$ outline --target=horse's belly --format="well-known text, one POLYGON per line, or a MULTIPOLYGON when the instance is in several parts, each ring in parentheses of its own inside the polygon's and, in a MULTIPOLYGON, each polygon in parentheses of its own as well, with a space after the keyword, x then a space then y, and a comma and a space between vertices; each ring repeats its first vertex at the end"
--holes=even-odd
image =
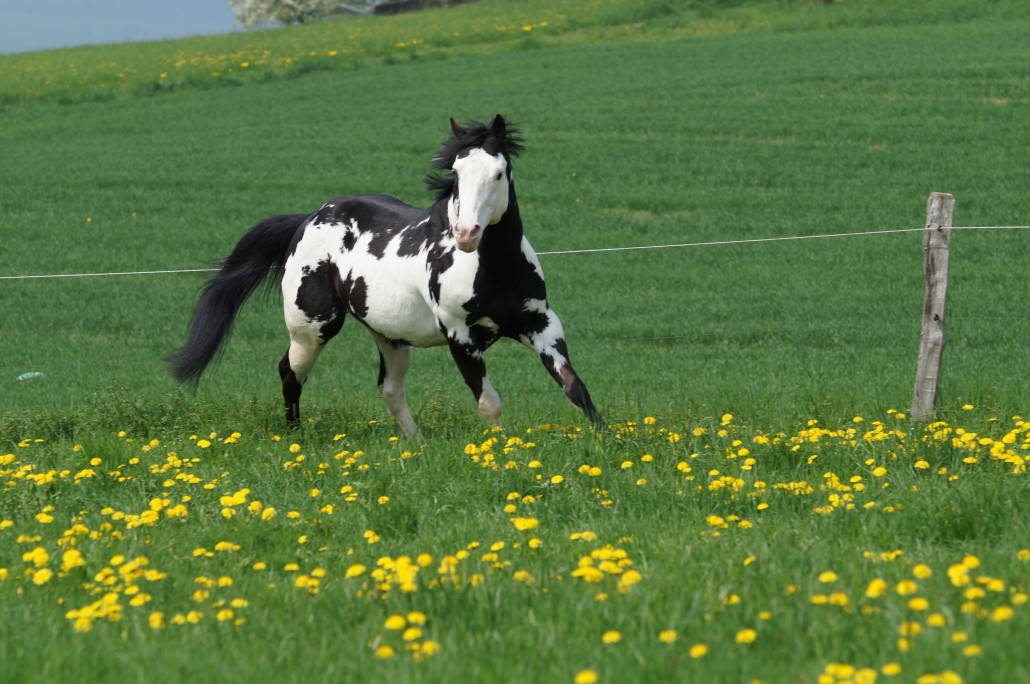
POLYGON ((389 339, 406 342, 419 347, 436 346, 447 342, 439 327, 436 313, 428 302, 423 287, 421 273, 425 271, 411 263, 389 263, 398 257, 386 257, 370 268, 368 263, 362 264, 366 268, 356 267, 352 272, 352 277, 362 277, 366 284, 366 310, 361 319, 369 328, 389 339))
POLYGON ((362 320, 370 329, 391 340, 406 342, 418 347, 438 346, 446 343, 446 339, 437 326, 435 315, 423 301, 418 302, 411 298, 397 298, 383 302, 377 301, 370 287, 368 312, 362 320))

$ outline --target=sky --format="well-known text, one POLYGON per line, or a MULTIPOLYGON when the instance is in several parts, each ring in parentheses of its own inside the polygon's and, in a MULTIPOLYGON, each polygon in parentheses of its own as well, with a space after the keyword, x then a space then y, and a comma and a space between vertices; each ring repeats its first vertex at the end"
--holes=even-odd
POLYGON ((235 18, 226 0, 0 0, 0 54, 5 54, 83 45, 157 40, 226 33, 234 30, 235 18))

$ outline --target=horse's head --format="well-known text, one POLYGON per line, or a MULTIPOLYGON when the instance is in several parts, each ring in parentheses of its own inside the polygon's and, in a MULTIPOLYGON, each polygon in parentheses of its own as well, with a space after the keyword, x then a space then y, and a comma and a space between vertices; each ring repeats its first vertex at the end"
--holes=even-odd
POLYGON ((429 178, 430 187, 437 190, 439 199, 449 198, 448 212, 451 229, 458 248, 466 253, 476 250, 486 228, 499 222, 509 207, 511 176, 511 158, 522 151, 521 141, 516 130, 507 124, 501 115, 497 115, 489 126, 473 122, 463 127, 451 120, 452 136, 434 160, 434 167, 451 170, 454 176, 429 178))

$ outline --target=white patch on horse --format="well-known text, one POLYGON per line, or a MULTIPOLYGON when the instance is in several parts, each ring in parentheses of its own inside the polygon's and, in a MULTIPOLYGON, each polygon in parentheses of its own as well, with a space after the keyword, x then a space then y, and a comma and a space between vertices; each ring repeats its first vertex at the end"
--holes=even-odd
POLYGON ((521 242, 521 252, 531 266, 532 265, 537 275, 543 280, 544 276, 537 254, 524 235, 521 242))
MULTIPOLYGON (((466 253, 455 250, 451 267, 439 274, 440 294, 437 310, 440 321, 449 331, 458 328, 465 329, 467 312, 462 305, 474 297, 474 280, 479 267, 479 252, 466 253)), ((465 331, 464 339, 457 340, 464 343, 470 342, 465 331)))
POLYGON ((425 258, 424 252, 412 257, 400 256, 395 249, 386 251, 382 259, 377 259, 367 252, 367 240, 371 240, 369 232, 365 241, 360 241, 352 252, 341 256, 336 260, 341 269, 348 268, 353 279, 363 278, 366 284, 367 308, 368 312, 363 322, 372 330, 391 340, 402 340, 419 347, 439 346, 447 342, 437 323, 437 319, 431 306, 424 269, 411 267, 411 261, 425 258))
POLYGON ((474 325, 482 327, 490 330, 495 334, 499 332, 499 327, 497 323, 492 319, 485 316, 475 321, 474 325))
POLYGON ((567 363, 567 359, 557 348, 558 343, 564 340, 564 332, 560 320, 553 310, 548 306, 546 301, 538 299, 527 299, 524 303, 523 308, 525 312, 542 314, 546 319, 546 325, 542 330, 520 335, 519 339, 525 345, 541 354, 546 354, 552 361, 554 370, 558 370, 567 363))

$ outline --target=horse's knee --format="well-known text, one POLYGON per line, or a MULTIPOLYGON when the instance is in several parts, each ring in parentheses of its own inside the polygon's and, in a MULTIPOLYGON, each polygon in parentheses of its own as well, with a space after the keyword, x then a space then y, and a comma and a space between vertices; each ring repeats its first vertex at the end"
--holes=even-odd
POLYGON ((405 401, 405 391, 403 387, 399 387, 390 381, 379 385, 379 391, 382 398, 387 405, 392 408, 397 404, 405 401))
POLYGON ((477 399, 477 403, 480 414, 484 419, 492 425, 499 425, 501 414, 501 401, 499 396, 495 389, 490 385, 489 381, 484 378, 484 384, 481 392, 477 399))

